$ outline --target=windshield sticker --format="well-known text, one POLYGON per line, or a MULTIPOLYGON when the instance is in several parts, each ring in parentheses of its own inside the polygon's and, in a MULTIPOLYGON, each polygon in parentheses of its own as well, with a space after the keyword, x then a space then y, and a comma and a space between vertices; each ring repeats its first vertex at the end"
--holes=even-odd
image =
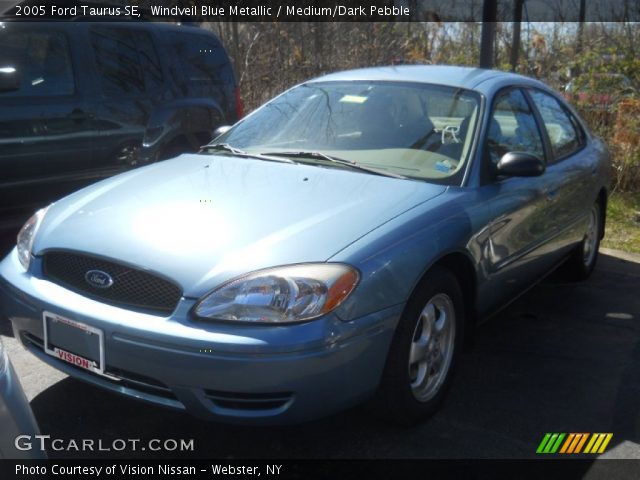
POLYGON ((338 101, 346 103, 356 103, 361 104, 365 102, 369 98, 365 96, 351 95, 345 95, 338 101))
POLYGON ((455 168, 448 160, 444 160, 446 161, 440 161, 436 162, 435 167, 435 169, 439 171, 444 173, 448 173, 455 168))

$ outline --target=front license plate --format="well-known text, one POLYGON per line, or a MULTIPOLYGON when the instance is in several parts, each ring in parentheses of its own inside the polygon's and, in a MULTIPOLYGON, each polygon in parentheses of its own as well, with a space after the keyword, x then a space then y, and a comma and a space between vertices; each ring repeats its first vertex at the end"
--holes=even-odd
POLYGON ((81 368, 105 376, 104 370, 105 366, 104 338, 102 330, 50 312, 44 311, 43 316, 44 338, 44 349, 46 353, 61 360, 81 368))

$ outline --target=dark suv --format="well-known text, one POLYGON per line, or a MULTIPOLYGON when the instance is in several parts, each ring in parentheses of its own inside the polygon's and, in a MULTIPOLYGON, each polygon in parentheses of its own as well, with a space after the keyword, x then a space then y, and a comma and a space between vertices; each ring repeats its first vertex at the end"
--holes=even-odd
POLYGON ((214 130, 221 125, 233 124, 242 114, 232 67, 224 48, 213 34, 195 27, 141 22, 118 23, 62 22, 0 22, 0 231, 14 230, 36 208, 87 184, 137 166, 194 150, 211 140, 214 130))

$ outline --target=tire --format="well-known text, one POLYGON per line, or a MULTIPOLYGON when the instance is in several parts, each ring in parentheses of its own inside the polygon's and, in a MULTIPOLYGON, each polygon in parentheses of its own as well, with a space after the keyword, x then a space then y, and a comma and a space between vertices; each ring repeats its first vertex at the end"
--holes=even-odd
POLYGON ((589 212, 589 222, 583 239, 567 262, 565 270, 571 280, 578 281, 586 280, 590 276, 594 269, 597 261, 601 234, 603 226, 603 216, 601 203, 596 201, 589 212))
POLYGON ((410 299, 400 320, 390 347, 381 383, 371 406, 376 414, 406 426, 411 425, 426 419, 435 413, 443 400, 451 384, 458 356, 463 344, 464 324, 464 305, 462 292, 456 277, 447 269, 435 266, 425 277, 410 299))

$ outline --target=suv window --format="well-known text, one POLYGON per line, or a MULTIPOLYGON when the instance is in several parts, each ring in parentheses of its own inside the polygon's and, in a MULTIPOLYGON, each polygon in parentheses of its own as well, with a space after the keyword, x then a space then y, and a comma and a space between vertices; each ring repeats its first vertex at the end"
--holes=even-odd
POLYGON ((233 84, 233 74, 223 48, 218 42, 208 36, 184 33, 171 33, 170 38, 170 44, 180 62, 180 71, 172 70, 178 84, 184 86, 191 95, 217 95, 220 85, 233 84))
MULTIPOLYGON (((107 96, 118 96, 142 93, 145 89, 145 77, 142 66, 142 60, 138 57, 136 32, 128 29, 107 27, 95 27, 91 29, 91 41, 94 51, 103 93, 107 96)), ((155 64, 158 65, 157 58, 155 64)))
POLYGON ((549 138, 555 160, 562 158, 579 149, 583 145, 582 136, 576 121, 560 104, 555 98, 543 92, 536 90, 530 90, 529 93, 542 119, 549 138))
POLYGON ((31 31, 27 29, 4 31, 0 30, 0 51, 3 57, 0 61, 0 67, 15 67, 20 77, 20 89, 0 94, 1 98, 23 96, 49 96, 72 95, 75 90, 74 78, 68 40, 63 33, 43 30, 31 31))
POLYGON ((498 94, 495 100, 488 134, 486 147, 491 161, 495 166, 501 157, 506 153, 514 151, 533 153, 543 159, 545 158, 542 138, 533 114, 522 92, 516 88, 498 94))
POLYGON ((141 31, 134 32, 136 40, 140 62, 144 75, 145 86, 147 90, 151 90, 159 88, 163 86, 163 77, 161 63, 156 51, 151 37, 147 32, 141 31))

